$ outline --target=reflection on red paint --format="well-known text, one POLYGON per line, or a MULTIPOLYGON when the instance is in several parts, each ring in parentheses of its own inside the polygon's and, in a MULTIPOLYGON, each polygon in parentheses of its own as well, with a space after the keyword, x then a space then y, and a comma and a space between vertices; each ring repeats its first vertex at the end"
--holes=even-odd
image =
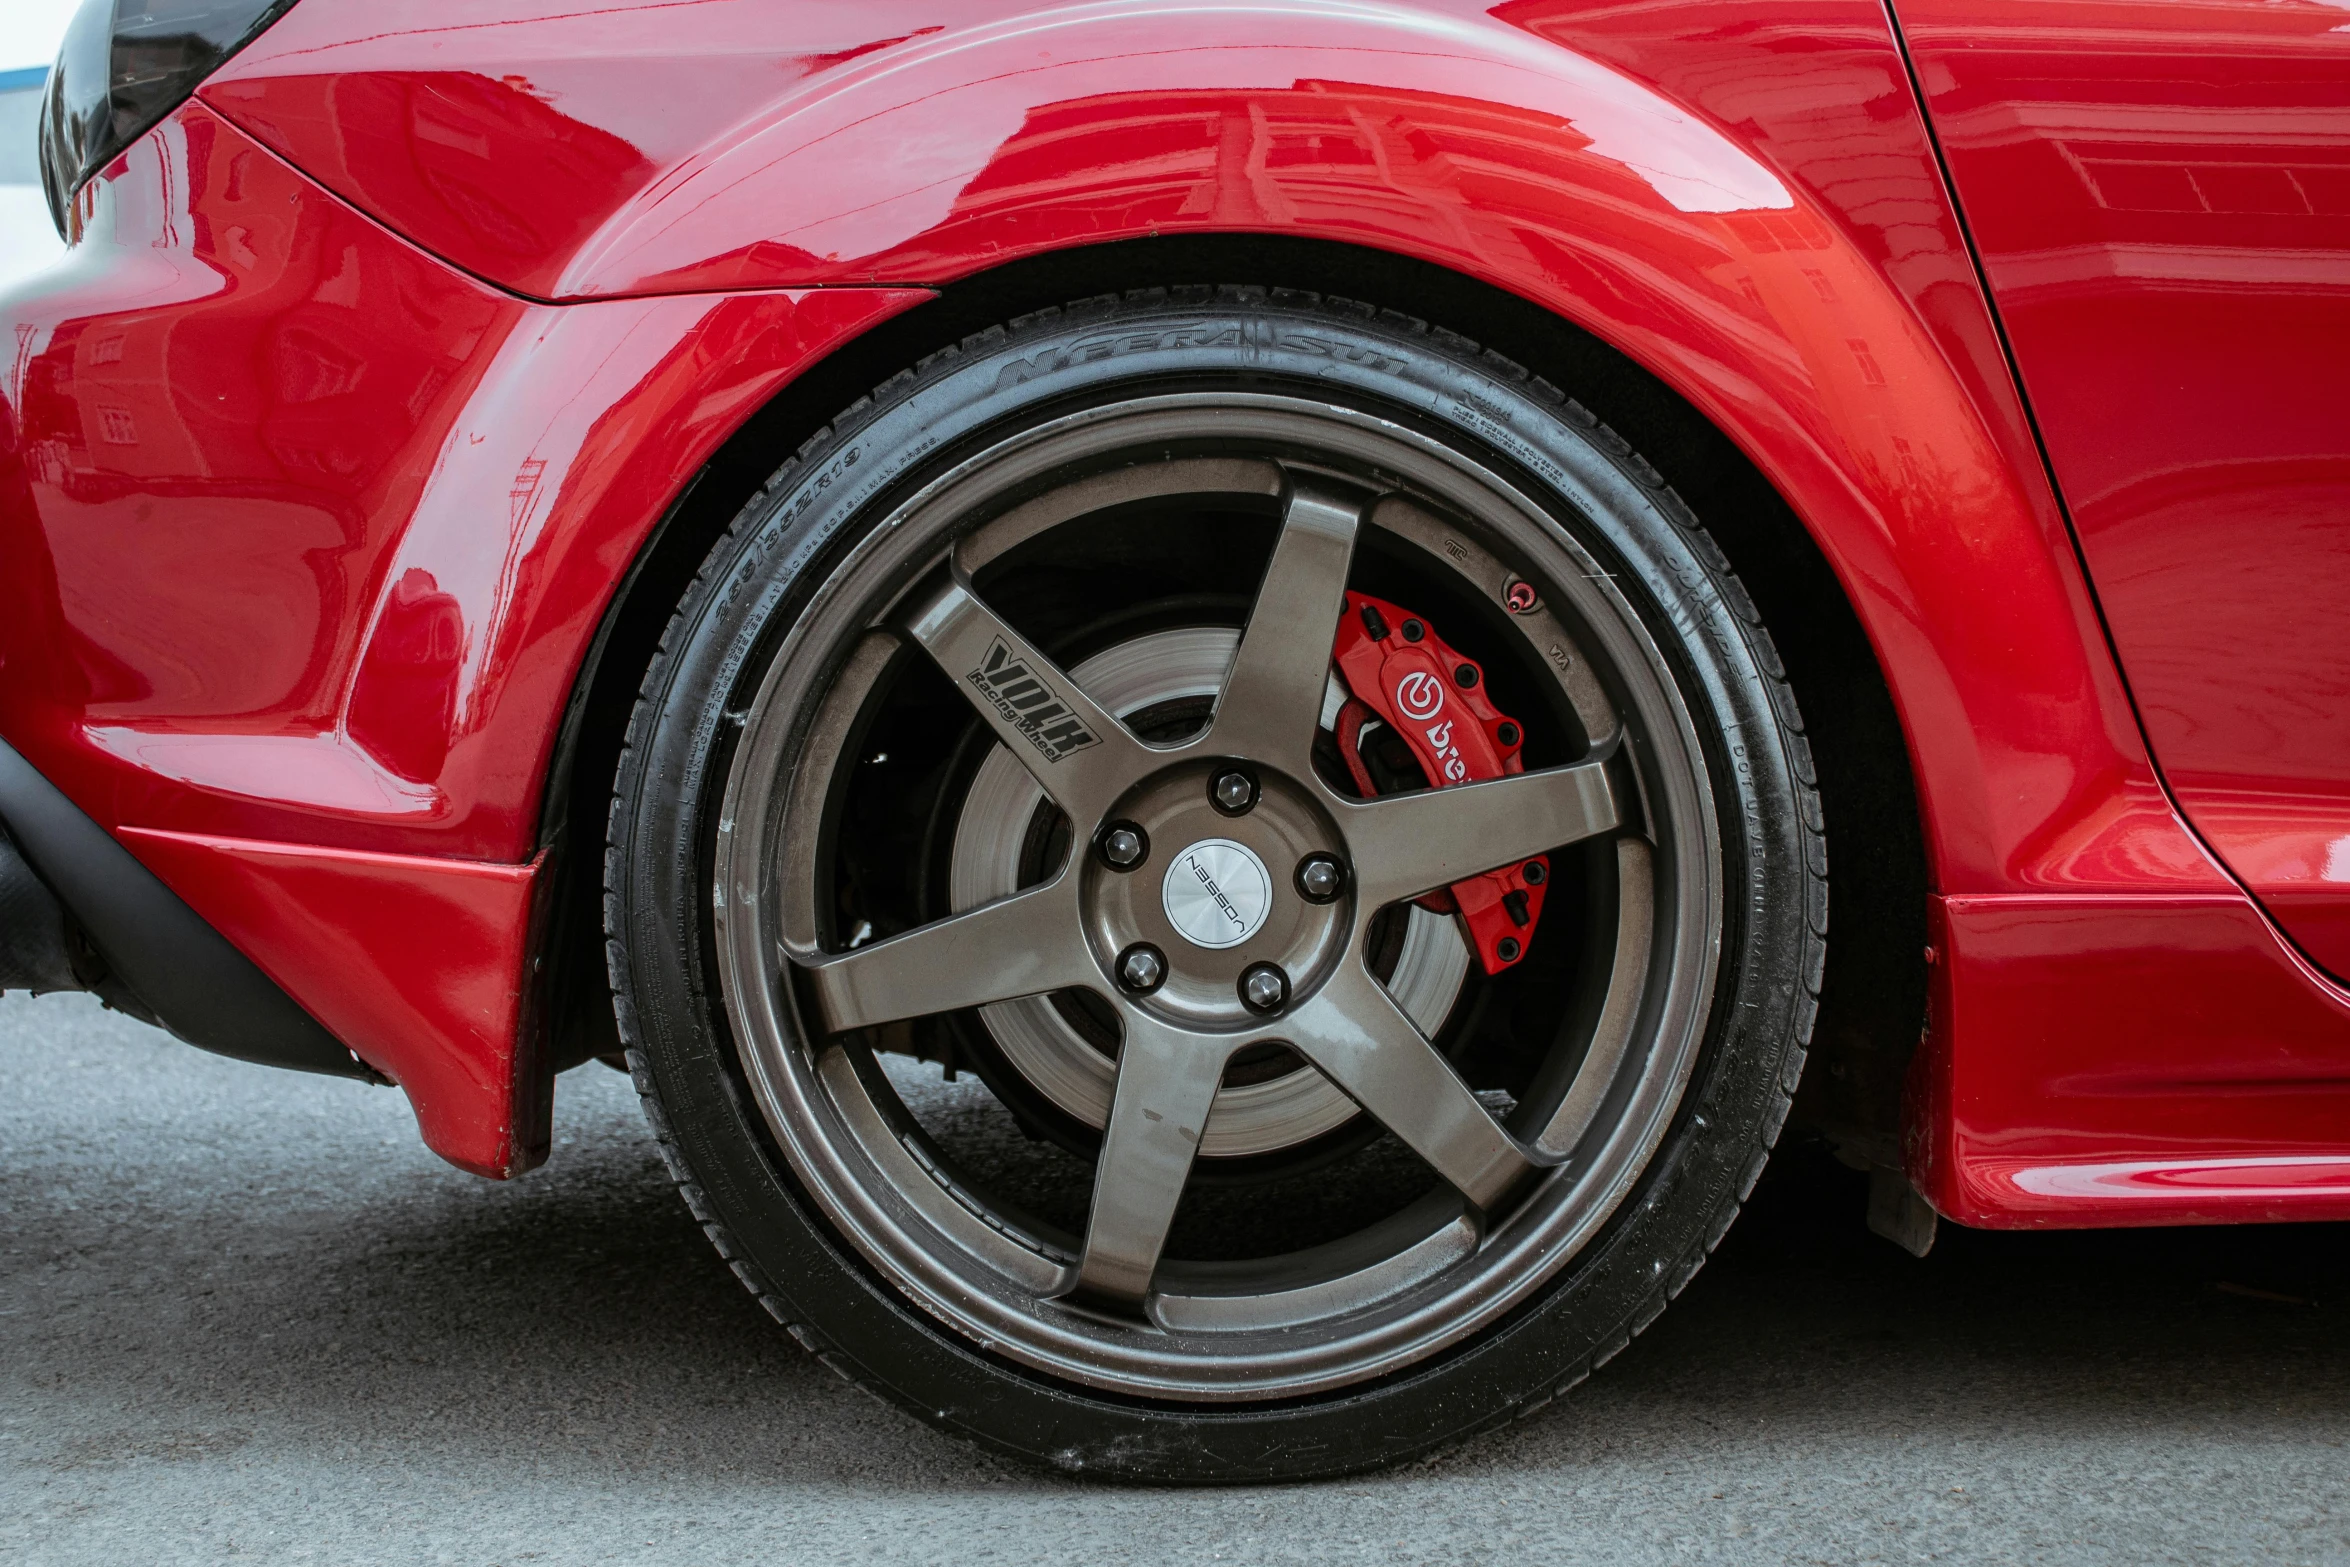
POLYGON ((2214 896, 1937 898, 1937 998, 1932 1027, 1913 1069, 1909 1140, 1912 1175, 1940 1211, 1963 1222, 1999 1226, 2094 1222, 2151 1224, 2350 1216, 2350 1192, 2336 1180, 2289 1180, 2257 1173, 2261 1160, 2350 1168, 2350 999, 2297 960, 2248 900, 2235 893, 2214 896), (2256 1173, 2156 1179, 2142 1172, 2241 1168, 2256 1173))
POLYGON ((688 169, 709 144, 798 85, 944 30, 937 20, 895 20, 913 8, 882 2, 832 16, 805 9, 785 22, 770 5, 706 3, 559 12, 514 0, 480 0, 453 23, 447 8, 383 0, 353 38, 347 17, 290 13, 265 36, 273 69, 241 56, 201 89, 205 101, 354 204, 467 270, 533 297, 556 295, 561 267, 616 211, 688 169))
POLYGON ((465 621, 456 597, 439 590, 432 573, 422 568, 411 568, 400 574, 385 604, 369 644, 369 657, 350 699, 348 726, 351 737, 394 773, 415 783, 437 780, 454 727, 458 672, 465 642, 465 621))
POLYGON ((2340 7, 2301 0, 2191 0, 2170 5, 2087 0, 1903 0, 1901 7, 1948 154, 2153 745, 2190 819, 2308 952, 2338 976, 2350 976, 2350 888, 2310 874, 2308 846, 2350 833, 2350 533, 2350 382, 2350 41, 2340 7))
POLYGON ((447 271, 336 204, 199 107, 191 106, 135 145, 85 193, 90 226, 56 281, 14 309, 25 487, 8 519, 10 557, 39 564, 0 574, 0 647, 15 678, 0 683, 0 717, 12 741, 71 793, 107 802, 114 819, 168 817, 185 792, 162 779, 112 766, 84 731, 309 738, 335 727, 375 588, 377 564, 431 469, 444 425, 521 307, 447 271))
POLYGON ((569 117, 520 74, 494 79, 473 70, 276 77, 263 87, 229 82, 209 88, 206 100, 272 145, 335 149, 337 156, 316 172, 332 183, 340 172, 368 210, 393 213, 421 242, 478 274, 500 277, 524 275, 535 259, 572 248, 592 229, 595 219, 647 184, 657 171, 651 162, 626 141, 569 117))
POLYGON ((2169 1201, 2205 1195, 2286 1199, 2330 1198, 2350 1209, 2350 1158, 2250 1157, 2191 1162, 2153 1160, 2024 1168, 2011 1176, 2017 1188, 2032 1195, 2080 1200, 2169 1201))

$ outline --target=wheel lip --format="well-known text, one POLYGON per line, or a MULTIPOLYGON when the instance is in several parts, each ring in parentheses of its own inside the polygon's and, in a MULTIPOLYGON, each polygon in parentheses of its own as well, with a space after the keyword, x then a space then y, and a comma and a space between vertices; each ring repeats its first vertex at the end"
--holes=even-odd
MULTIPOLYGON (((1049 420, 985 447, 922 486, 857 538, 796 618, 762 675, 723 793, 712 880, 714 933, 722 973, 758 975, 759 983, 718 985, 762 1117, 805 1188, 858 1253, 914 1305, 980 1348, 1060 1379, 1114 1393, 1185 1404, 1258 1402, 1334 1391, 1414 1365, 1495 1323, 1579 1255, 1647 1172, 1694 1070, 1719 973, 1723 866, 1710 774, 1678 680, 1644 624, 1591 552, 1545 508, 1483 463, 1399 422, 1359 408, 1278 392, 1211 392, 1129 397, 1049 420), (779 702, 780 688, 820 639, 843 646, 837 658, 816 647, 819 677, 829 677, 943 547, 976 530, 953 498, 977 477, 1008 464, 986 487, 990 492, 1107 449, 1149 439, 1124 428, 1153 416, 1206 409, 1351 432, 1357 445, 1387 446, 1407 480, 1415 470, 1450 482, 1421 485, 1508 539, 1516 531, 1537 551, 1562 551, 1581 582, 1556 574, 1594 632, 1630 643, 1666 711, 1660 715, 1689 765, 1653 780, 1680 794, 1672 819, 1700 829, 1678 850, 1693 863, 1680 878, 1673 948, 1684 955, 1659 1028, 1639 1032, 1670 1057, 1666 1073, 1642 1073, 1599 1147, 1579 1150, 1571 1168, 1614 1171, 1606 1189, 1574 1211, 1564 1233, 1531 1217, 1545 1199, 1538 1193, 1484 1238, 1472 1287, 1416 1302, 1410 1293, 1355 1312, 1352 1332, 1301 1348, 1294 1333, 1165 1334, 1162 1343, 1193 1343, 1206 1352, 1155 1371, 1132 1352, 1133 1330, 1056 1302, 1015 1295, 985 1270, 952 1269, 908 1233, 926 1220, 866 1157, 880 1188, 848 1166, 843 1149, 804 1134, 825 1119, 818 1078, 845 1047, 827 1044, 812 1059, 789 1015, 789 964, 773 972, 769 960, 816 944, 784 913, 770 937, 762 911, 784 855, 768 851, 793 787, 776 788, 772 812, 745 816, 746 779, 780 779, 778 764, 820 712, 827 678, 810 681, 814 702, 779 702), (1062 436, 1090 433, 1112 437, 1092 451, 1058 452, 1062 436), (1455 485, 1470 479, 1489 506, 1461 505, 1455 485), (894 572, 880 556, 886 544, 902 562, 894 572)), ((1603 537, 1609 513, 1580 473, 1551 472, 1560 499, 1603 537)), ((1553 1193, 1564 1176, 1554 1172, 1539 1191, 1553 1193)))

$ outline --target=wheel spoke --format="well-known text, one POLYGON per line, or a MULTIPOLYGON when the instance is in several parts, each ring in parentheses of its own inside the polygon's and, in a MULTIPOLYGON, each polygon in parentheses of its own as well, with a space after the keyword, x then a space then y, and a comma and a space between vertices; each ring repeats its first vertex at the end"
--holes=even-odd
POLYGON ((1039 652, 992 611, 958 577, 913 615, 907 628, 1086 837, 1115 798, 1159 759, 1116 718, 1089 698, 1068 674, 1039 652))
POLYGON ((1282 528, 1218 704, 1208 745, 1216 751, 1278 766, 1298 776, 1310 776, 1312 741, 1321 711, 1361 508, 1308 479, 1293 480, 1282 528))
POLYGON ((798 965, 831 1032, 841 1031, 1103 982, 1087 951, 1079 924, 1074 877, 1063 875, 1054 881, 861 948, 798 965))
POLYGON ((1618 829, 1624 816, 1605 763, 1597 762, 1382 798, 1345 807, 1339 812, 1363 898, 1373 908, 1438 889, 1466 877, 1618 829))
POLYGON ((1368 973, 1351 963, 1282 1025, 1280 1036, 1402 1140, 1475 1205, 1490 1208, 1535 1163, 1481 1105, 1451 1066, 1368 973))
POLYGON ((1219 1085, 1231 1045, 1223 1037, 1187 1034, 1128 1010, 1111 1109, 1098 1161, 1084 1249, 1076 1287, 1081 1294, 1134 1305, 1145 1298, 1219 1085))

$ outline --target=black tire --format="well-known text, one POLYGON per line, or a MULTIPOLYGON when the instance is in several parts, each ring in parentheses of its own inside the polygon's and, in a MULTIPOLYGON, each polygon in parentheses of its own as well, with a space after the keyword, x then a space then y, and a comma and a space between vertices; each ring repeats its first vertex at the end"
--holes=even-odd
POLYGON ((973 336, 895 377, 811 439, 744 509, 681 602, 641 687, 612 801, 605 873, 609 972, 632 1073, 671 1174, 720 1253, 767 1310, 829 1368, 936 1426, 994 1451, 1065 1470, 1157 1482, 1238 1482, 1334 1475, 1394 1463, 1543 1407, 1617 1353, 1688 1283, 1739 1212, 1788 1113, 1812 1027, 1825 950, 1827 875, 1821 811, 1802 722, 1770 637, 1719 549, 1652 467, 1582 406, 1493 352, 1408 316, 1298 292, 1231 287, 1143 292, 1043 312, 973 336), (1547 497, 1578 538, 1617 567, 1693 718, 1720 830, 1721 942, 1695 1067, 1635 1185, 1569 1263, 1508 1317, 1398 1372, 1316 1395, 1240 1405, 1152 1401, 1076 1384, 984 1350, 912 1303, 827 1221, 761 1116, 720 990, 710 920, 712 832, 745 701, 820 583, 893 501, 937 469, 957 441, 1172 377, 1202 376, 1317 389, 1397 411, 1547 497), (1568 473, 1604 504, 1579 517, 1546 477, 1568 473))

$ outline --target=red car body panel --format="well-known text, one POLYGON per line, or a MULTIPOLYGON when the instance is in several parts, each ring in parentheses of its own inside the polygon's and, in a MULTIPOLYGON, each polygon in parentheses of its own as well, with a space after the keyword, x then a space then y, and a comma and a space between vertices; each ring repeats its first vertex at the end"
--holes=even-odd
MULTIPOLYGON (((946 282, 1023 253, 1187 229, 1305 234, 1398 250, 1501 284, 1598 332, 1667 380, 1740 441, 1820 535, 1889 665, 1920 756, 1943 887, 1974 892, 2047 887, 2226 886, 2169 812, 2144 753, 2027 434, 1882 12, 1842 0, 1756 16, 1670 73, 1787 86, 1796 125, 1764 152, 1598 55, 1641 56, 1618 38, 1581 53, 1573 5, 1515 4, 1502 22, 1471 9, 1298 6, 1197 11, 1098 5, 923 28, 892 12, 888 48, 823 39, 844 60, 647 187, 539 284, 568 299, 675 289, 946 282), (1986 751, 2056 751, 2077 764, 2025 783, 1986 751), (1847 164, 1860 147, 1880 166, 1855 189, 1847 164), (1218 46, 1194 47, 1212 18, 1218 46)), ((335 118, 274 119, 275 72, 297 73, 297 103, 370 102, 371 60, 387 56, 403 74, 425 53, 458 75, 483 75, 504 32, 477 14, 401 42, 375 24, 345 49, 300 31, 300 8, 204 88, 204 97, 297 162, 358 171, 342 193, 397 227, 412 227, 393 137, 362 138, 335 118), (348 54, 353 69, 322 95, 320 67, 348 54)), ((686 6, 595 13, 597 48, 626 60, 681 34, 686 6)), ((1718 9, 1673 5, 1645 13, 1638 35, 1719 33, 1718 9)), ((737 48, 780 50, 772 13, 718 4, 737 48)))
MULTIPOLYGON (((1839 576, 1878 654, 1909 738, 1940 921, 1932 1027, 1914 1065, 1908 1129, 1913 1175, 1942 1211, 1976 1223, 2136 1223, 2158 1209, 2081 1171, 2350 1154, 2350 1016, 2187 830, 2162 789, 2098 624, 1884 12, 1858 0, 1616 6, 1078 6, 1042 14, 898 3, 856 12, 718 1, 533 15, 510 0, 466 10, 407 0, 366 10, 299 6, 84 194, 90 227, 70 273, 6 304, 22 347, 7 390, 24 423, 22 480, 0 496, 9 546, 109 524, 118 537, 0 595, 49 653, 0 694, 2 735, 138 852, 329 1026, 371 1006, 366 977, 329 994, 349 940, 380 944, 379 971, 443 998, 371 1027, 432 1036, 403 1059, 467 1064, 408 1086, 426 1126, 462 1127, 470 1166, 526 1165, 528 897, 506 886, 499 942, 403 941, 366 908, 380 883, 531 863, 538 794, 563 707, 603 606, 658 517, 714 445, 797 371, 935 287, 1022 255, 1180 231, 1309 235, 1427 259, 1539 303, 1628 353, 1722 428, 1791 502, 1839 576), (159 410, 231 408, 177 463, 144 466, 90 433, 129 390, 92 358, 115 322, 234 320, 203 360, 146 358, 141 391, 159 410), (286 385, 322 386, 319 441, 366 419, 383 452, 322 479, 216 460, 293 403, 286 385), (337 289, 346 252, 376 309, 328 339, 414 370, 291 381, 278 343, 337 289), (107 563, 150 532, 191 527, 210 541, 170 593, 125 596, 107 563), (2241 1027, 2143 1004, 2148 976, 2238 1002, 2241 1027), (260 233, 289 258, 272 304, 233 257, 260 233), (312 533, 218 505, 222 492, 292 495, 312 533), (140 293, 153 250, 185 272, 179 295, 140 293), (2197 1064, 2118 1093, 2104 1085, 2142 1061, 2197 1064), (236 685, 254 647, 278 675, 236 685)), ((2190 1218, 2332 1214, 2338 1193, 2262 1174, 2196 1180, 2190 1218)), ((488 888, 463 880, 435 897, 480 912, 488 888)))
POLYGON ((104 824, 514 863, 535 855, 540 784, 571 682, 614 584, 683 482, 738 423, 824 350, 927 294, 874 290, 643 299, 567 309, 528 305, 459 275, 350 211, 199 105, 189 105, 91 184, 82 243, 38 297, 12 312, 28 351, 17 368, 34 570, 11 584, 7 738, 104 824))
POLYGON ((1935 123, 2158 760, 2189 819, 2315 961, 2350 977, 2350 617, 2350 375, 2350 35, 2338 6, 2237 0, 1907 0, 1900 6, 1935 123))
POLYGON ((2345 1147, 2343 1069, 2350 1000, 2283 944, 2255 906, 2239 894, 1935 899, 1938 966, 1947 979, 1934 989, 1932 1046, 1912 1061, 1910 1175, 1943 1214, 1975 1225, 2172 1224, 2236 1220, 2350 1218, 2350 1147, 2345 1147))
POLYGON ((828 347, 928 294, 869 290, 644 299, 568 309, 529 305, 465 278, 346 208, 200 105, 185 106, 85 190, 83 237, 62 270, 9 309, 19 351, 6 388, 18 432, 0 488, 10 569, 0 576, 0 733, 368 1063, 403 1084, 431 1146, 466 1168, 507 1174, 543 1156, 544 1113, 521 1008, 542 787, 569 691, 616 584, 682 485, 743 418, 828 347))

